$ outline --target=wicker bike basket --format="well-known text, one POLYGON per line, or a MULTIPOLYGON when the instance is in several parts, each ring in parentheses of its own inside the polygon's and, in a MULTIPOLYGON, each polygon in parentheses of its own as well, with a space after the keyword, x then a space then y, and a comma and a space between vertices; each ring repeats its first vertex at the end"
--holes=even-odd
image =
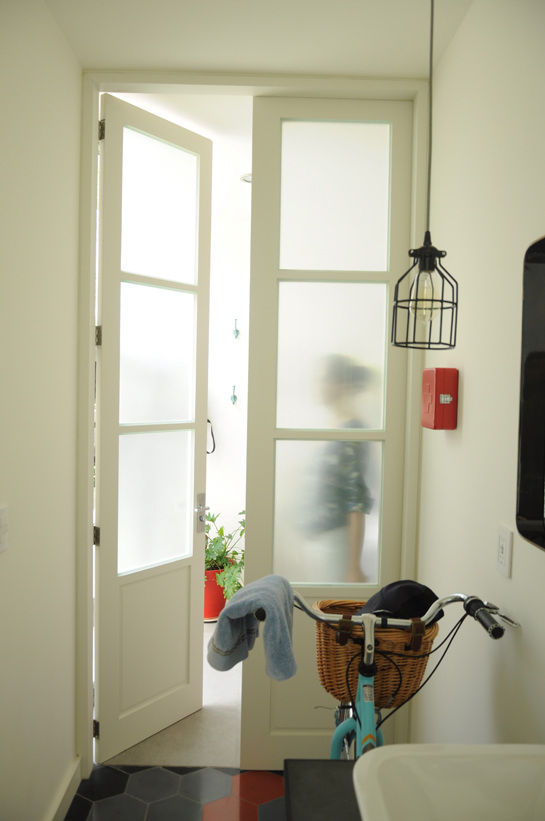
MULTIPOLYGON (((374 655, 377 669, 375 679, 375 706, 379 709, 396 707, 412 696, 422 681, 428 659, 425 654, 429 653, 438 631, 438 623, 425 628, 420 648, 414 651, 407 649, 411 637, 410 632, 402 629, 375 627, 376 651, 402 653, 403 657, 394 654, 393 659, 401 671, 401 686, 399 673, 392 663, 378 652, 374 655)), ((340 702, 349 703, 351 699, 346 682, 347 665, 360 648, 350 640, 342 646, 336 642, 336 631, 323 622, 316 622, 317 666, 322 686, 340 702)), ((364 601, 346 600, 323 600, 315 603, 313 608, 325 614, 335 614, 354 615, 363 605, 364 601)), ((352 698, 356 694, 358 674, 356 658, 350 666, 349 677, 352 698)), ((355 623, 352 627, 354 637, 363 637, 363 626, 355 623)))

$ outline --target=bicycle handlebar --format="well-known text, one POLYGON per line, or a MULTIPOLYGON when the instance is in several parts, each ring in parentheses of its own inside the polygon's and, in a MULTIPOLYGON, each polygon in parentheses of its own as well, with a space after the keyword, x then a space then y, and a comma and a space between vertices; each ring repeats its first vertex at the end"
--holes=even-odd
POLYGON ((488 633, 491 638, 498 639, 503 636, 505 629, 495 618, 482 600, 476 597, 470 597, 464 603, 464 610, 477 621, 488 633))
MULTIPOLYGON (((467 614, 473 617, 487 632, 491 638, 498 639, 502 637, 505 631, 505 627, 496 620, 494 613, 511 626, 518 627, 518 623, 501 613, 498 607, 472 595, 455 593, 436 600, 422 617, 421 621, 428 625, 434 621, 444 607, 455 602, 462 602, 467 614)), ((329 614, 319 613, 308 608, 301 598, 296 594, 294 598, 298 605, 309 615, 316 620, 333 623, 339 623, 343 614, 329 614)), ((376 627, 411 628, 413 622, 409 619, 402 619, 389 617, 381 615, 376 615, 376 627)), ((356 624, 363 623, 364 619, 368 614, 352 615, 352 622, 356 624)))

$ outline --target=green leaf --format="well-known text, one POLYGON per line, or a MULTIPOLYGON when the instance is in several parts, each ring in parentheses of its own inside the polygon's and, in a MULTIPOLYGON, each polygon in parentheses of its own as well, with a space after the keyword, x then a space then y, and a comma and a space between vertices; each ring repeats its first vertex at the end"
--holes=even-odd
POLYGON ((223 525, 219 525, 218 521, 220 514, 207 513, 206 517, 205 536, 205 570, 221 570, 217 577, 218 584, 224 588, 226 598, 229 599, 242 585, 241 576, 244 565, 244 548, 238 546, 244 535, 245 529, 245 510, 238 513, 240 523, 232 532, 226 533, 223 525))

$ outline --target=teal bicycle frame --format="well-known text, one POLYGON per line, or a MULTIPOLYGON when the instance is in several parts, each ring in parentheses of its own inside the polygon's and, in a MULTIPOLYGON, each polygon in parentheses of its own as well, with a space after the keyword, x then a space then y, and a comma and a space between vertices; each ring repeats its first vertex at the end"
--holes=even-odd
POLYGON ((366 699, 365 692, 370 689, 374 691, 374 676, 370 677, 360 675, 358 681, 358 692, 356 698, 356 708, 359 721, 353 716, 343 721, 336 727, 331 744, 330 759, 342 759, 345 746, 345 740, 355 734, 356 757, 384 744, 384 739, 381 729, 376 727, 376 719, 374 697, 372 703, 366 699))
POLYGON ((375 667, 374 662, 374 631, 376 619, 375 614, 364 614, 362 620, 365 637, 362 658, 360 665, 355 703, 355 711, 357 716, 351 716, 340 723, 336 728, 332 739, 330 755, 330 759, 341 759, 347 741, 355 738, 355 755, 358 757, 371 749, 384 744, 383 732, 376 725, 376 714, 374 692, 375 667))

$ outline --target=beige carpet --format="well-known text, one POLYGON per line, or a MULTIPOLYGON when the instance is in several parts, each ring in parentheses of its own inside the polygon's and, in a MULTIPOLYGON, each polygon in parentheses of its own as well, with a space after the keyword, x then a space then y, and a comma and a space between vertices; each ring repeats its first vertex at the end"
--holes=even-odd
POLYGON ((232 670, 221 673, 210 667, 206 661, 206 649, 209 638, 215 627, 215 623, 204 623, 203 709, 191 715, 109 760, 106 764, 193 766, 218 766, 239 768, 240 762, 240 733, 241 681, 242 665, 236 665, 232 670))

